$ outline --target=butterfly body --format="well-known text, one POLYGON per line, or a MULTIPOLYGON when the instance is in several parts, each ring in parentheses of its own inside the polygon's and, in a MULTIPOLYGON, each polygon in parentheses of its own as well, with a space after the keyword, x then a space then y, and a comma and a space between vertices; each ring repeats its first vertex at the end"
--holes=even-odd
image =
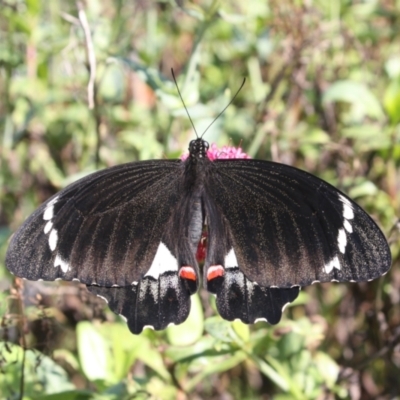
POLYGON ((190 296, 199 289, 201 273, 195 255, 205 224, 207 228, 207 247, 202 280, 206 288, 217 296, 217 307, 222 316, 229 320, 238 318, 247 323, 263 319, 276 324, 281 317, 283 307, 296 298, 301 287, 320 281, 361 281, 375 279, 387 271, 391 264, 390 252, 385 238, 373 220, 356 204, 332 186, 310 174, 292 167, 267 161, 243 159, 217 159, 212 161, 207 157, 208 144, 200 138, 191 142, 187 160, 153 160, 124 164, 92 174, 72 184, 50 199, 31 215, 13 237, 6 256, 6 267, 16 275, 33 280, 78 280, 86 285, 90 291, 108 300, 111 309, 125 317, 132 332, 139 333, 146 325, 161 330, 170 324, 184 322, 190 310, 190 296))

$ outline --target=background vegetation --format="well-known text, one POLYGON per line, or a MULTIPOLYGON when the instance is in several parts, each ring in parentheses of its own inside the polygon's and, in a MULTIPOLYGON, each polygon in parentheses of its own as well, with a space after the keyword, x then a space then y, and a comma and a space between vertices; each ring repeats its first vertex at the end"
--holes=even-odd
POLYGON ((400 0, 312 0, 190 1, 92 0, 85 2, 25 0, 0 0, 0 289, 1 330, 0 355, 0 399, 55 399, 271 399, 392 399, 400 397, 400 286, 398 218, 399 209, 400 119, 400 0), (252 327, 220 320, 206 293, 194 298, 193 311, 187 323, 161 332, 146 331, 140 336, 131 335, 125 325, 96 298, 77 285, 21 282, 12 287, 13 279, 3 265, 9 236, 40 203, 75 179, 100 168, 135 160, 180 156, 194 135, 170 77, 172 67, 197 130, 201 133, 229 101, 246 76, 246 84, 235 101, 206 133, 209 143, 241 145, 251 156, 296 165, 329 181, 361 204, 381 226, 390 242, 394 259, 392 270, 379 281, 363 284, 337 284, 315 285, 305 289, 277 327, 259 323, 252 327))

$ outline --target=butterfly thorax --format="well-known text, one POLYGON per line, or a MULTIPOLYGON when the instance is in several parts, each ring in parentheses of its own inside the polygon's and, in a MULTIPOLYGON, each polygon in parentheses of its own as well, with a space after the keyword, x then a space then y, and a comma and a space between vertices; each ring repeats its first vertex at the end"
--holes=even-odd
POLYGON ((207 142, 200 138, 192 140, 189 145, 189 157, 184 161, 185 165, 185 171, 184 188, 190 193, 197 192, 201 192, 205 176, 207 175, 211 162, 207 156, 207 152, 209 145, 207 142))
POLYGON ((205 158, 207 154, 207 150, 209 149, 209 143, 200 138, 196 139, 191 141, 189 145, 190 158, 194 159, 198 159, 205 158))

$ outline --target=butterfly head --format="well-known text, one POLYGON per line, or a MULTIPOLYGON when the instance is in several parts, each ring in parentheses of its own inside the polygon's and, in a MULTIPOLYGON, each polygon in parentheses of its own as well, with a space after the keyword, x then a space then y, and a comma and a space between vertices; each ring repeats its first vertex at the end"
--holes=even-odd
POLYGON ((207 142, 200 138, 191 141, 189 145, 189 147, 190 157, 198 159, 199 158, 204 158, 206 157, 209 146, 208 142, 207 142))

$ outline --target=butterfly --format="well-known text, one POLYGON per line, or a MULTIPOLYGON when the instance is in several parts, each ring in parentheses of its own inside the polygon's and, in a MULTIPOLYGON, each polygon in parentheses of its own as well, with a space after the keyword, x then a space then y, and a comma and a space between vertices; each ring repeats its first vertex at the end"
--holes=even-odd
POLYGON ((238 319, 248 324, 261 320, 276 324, 281 318, 284 306, 296 299, 301 287, 318 282, 370 281, 386 273, 391 265, 390 249, 382 232, 362 208, 330 184, 304 171, 279 163, 253 159, 209 159, 209 144, 201 138, 190 141, 188 157, 184 160, 153 160, 127 163, 96 172, 66 187, 39 207, 14 234, 6 254, 6 266, 15 275, 29 279, 78 281, 85 284, 90 291, 107 301, 111 310, 125 318, 131 332, 138 334, 147 326, 159 331, 171 324, 183 323, 190 312, 190 296, 199 290, 201 280, 205 288, 216 296, 216 305, 221 316, 228 320, 238 319), (202 273, 196 259, 196 251, 205 227, 207 234, 206 254, 202 273))

